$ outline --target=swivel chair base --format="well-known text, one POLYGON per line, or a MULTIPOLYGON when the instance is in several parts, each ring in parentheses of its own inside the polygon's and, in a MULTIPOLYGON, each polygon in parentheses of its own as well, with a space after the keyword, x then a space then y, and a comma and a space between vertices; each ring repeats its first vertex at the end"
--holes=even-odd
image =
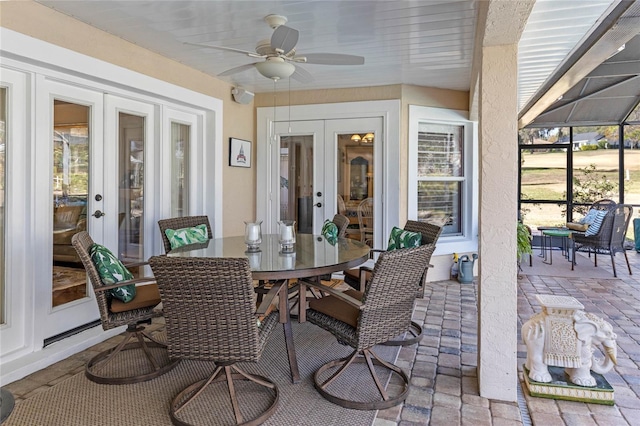
POLYGON ((393 340, 388 341, 382 344, 384 345, 389 346, 408 346, 419 342, 422 336, 423 329, 420 325, 413 321, 412 320, 410 326, 407 331, 408 335, 405 339, 393 340))
POLYGON ((409 390, 409 378, 400 368, 381 359, 370 349, 364 349, 361 354, 357 351, 346 357, 341 359, 332 361, 321 366, 314 374, 314 386, 323 397, 331 402, 346 408, 364 410, 376 410, 389 408, 397 405, 401 403, 407 398, 409 390), (329 392, 328 387, 353 363, 366 363, 380 395, 380 399, 372 401, 358 401, 346 399, 329 392), (402 381, 402 390, 398 395, 390 396, 384 387, 382 382, 376 373, 374 366, 382 366, 389 372, 399 377, 402 381), (323 373, 333 368, 338 369, 322 382, 321 377, 323 373))
MULTIPOLYGON (((168 356, 165 357, 154 354, 152 348, 166 348, 166 345, 158 341, 148 334, 144 332, 144 327, 139 325, 129 325, 126 332, 126 337, 120 344, 115 347, 100 353, 87 362, 85 369, 85 374, 88 379, 96 383, 117 385, 138 383, 153 379, 167 372, 173 368, 178 364, 179 360, 168 360, 168 356), (143 352, 148 364, 147 370, 142 373, 130 376, 126 375, 121 376, 115 375, 105 374, 105 370, 112 361, 119 355, 124 355, 126 351, 135 351, 143 352), (128 343, 133 339, 137 339, 137 342, 128 343), (145 339, 149 339, 148 343, 145 339), (167 358, 163 360, 160 358, 167 358)), ((132 371, 139 372, 140 368, 136 365, 131 368, 132 371)), ((118 365, 118 368, 127 368, 127 366, 118 365)))
MULTIPOLYGON (((170 408, 170 416, 173 424, 177 426, 191 426, 191 424, 182 419, 177 418, 181 411, 202 394, 205 389, 213 383, 222 382, 226 382, 226 385, 233 410, 236 425, 255 426, 262 424, 276 411, 279 400, 279 393, 278 388, 272 381, 265 377, 245 372, 234 365, 219 365, 211 376, 207 379, 196 382, 186 388, 182 391, 172 400, 170 408), (273 400, 267 408, 254 418, 246 420, 241 412, 236 389, 235 381, 249 381, 271 390, 273 400)), ((211 413, 210 409, 207 413, 211 413)))

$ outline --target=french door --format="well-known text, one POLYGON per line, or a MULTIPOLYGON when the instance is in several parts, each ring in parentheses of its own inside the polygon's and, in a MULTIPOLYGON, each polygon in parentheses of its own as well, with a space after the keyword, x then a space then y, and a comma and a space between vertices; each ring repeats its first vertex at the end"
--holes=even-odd
POLYGON ((99 319, 99 314, 91 286, 87 281, 86 273, 70 241, 74 234, 86 230, 96 242, 110 248, 123 262, 145 260, 145 245, 151 247, 151 221, 145 221, 145 211, 151 211, 144 196, 145 192, 153 190, 152 179, 144 179, 150 169, 144 167, 147 158, 152 158, 155 114, 155 106, 55 81, 39 76, 36 98, 36 140, 39 147, 35 154, 35 179, 36 231, 38 258, 50 260, 35 264, 36 308, 36 341, 44 341, 99 319))
POLYGON ((38 241, 35 246, 36 258, 41 260, 34 265, 36 317, 35 340, 40 342, 81 325, 97 320, 99 315, 92 291, 83 268, 71 244, 71 239, 75 233, 85 230, 89 231, 96 242, 103 243, 106 231, 102 215, 90 216, 95 211, 104 211, 105 215, 114 213, 104 208, 104 203, 99 196, 104 190, 104 160, 107 153, 104 148, 103 129, 103 95, 99 92, 37 76, 36 85, 36 140, 37 148, 34 154, 35 168, 33 175, 35 180, 34 201, 35 209, 34 236, 38 241))
MULTIPOLYGON (((368 197, 374 200, 374 229, 382 229, 382 185, 376 185, 376 170, 382 171, 381 155, 377 155, 383 142, 382 117, 347 119, 295 121, 275 124, 275 137, 271 141, 268 176, 257 178, 269 180, 271 197, 265 220, 267 233, 278 220, 296 220, 298 232, 320 234, 323 222, 332 219, 335 213, 344 213, 351 221, 351 237, 360 239, 357 214, 357 206, 368 197), (341 210, 340 200, 344 201, 345 210, 341 210)), ((382 245, 378 232, 368 243, 382 245)))

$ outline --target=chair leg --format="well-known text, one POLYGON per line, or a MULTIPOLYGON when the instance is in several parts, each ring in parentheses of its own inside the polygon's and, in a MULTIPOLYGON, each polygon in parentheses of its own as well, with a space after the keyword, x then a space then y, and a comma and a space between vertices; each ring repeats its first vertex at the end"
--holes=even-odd
POLYGON ((615 265, 614 254, 615 254, 613 250, 610 250, 610 255, 612 264, 613 272, 614 277, 617 277, 616 269, 615 265))
POLYGON ((121 343, 115 347, 98 354, 88 361, 85 367, 85 376, 91 381, 102 384, 112 384, 116 385, 137 383, 147 381, 157 377, 167 372, 173 368, 178 364, 179 360, 171 360, 160 362, 160 359, 152 353, 151 348, 166 348, 166 345, 161 343, 144 332, 144 327, 137 325, 129 325, 127 329, 126 336, 121 343), (108 366, 113 363, 117 355, 129 350, 134 350, 141 351, 151 368, 148 372, 135 371, 134 375, 113 376, 101 373, 108 366), (150 342, 145 341, 145 337, 149 338, 150 342))
POLYGON ((262 376, 247 373, 238 368, 234 364, 218 366, 209 378, 192 384, 179 393, 172 401, 170 407, 170 416, 174 425, 188 426, 189 424, 178 417, 179 413, 204 392, 207 387, 213 383, 222 382, 226 382, 228 392, 234 415, 236 425, 256 426, 261 424, 275 412, 277 408, 279 400, 279 391, 277 386, 270 380, 262 376), (234 381, 245 380, 253 382, 261 386, 265 387, 273 392, 273 401, 267 409, 254 418, 246 421, 241 412, 234 381))
POLYGON ((344 358, 327 363, 320 367, 314 374, 313 378, 315 387, 324 398, 340 406, 353 409, 366 410, 386 409, 399 404, 407 398, 409 389, 409 378, 400 368, 381 359, 370 349, 366 349, 361 352, 355 351, 350 355, 344 358), (373 401, 356 401, 340 397, 330 392, 328 388, 334 381, 346 371, 349 366, 356 364, 366 363, 369 371, 381 398, 373 401), (403 381, 402 390, 398 395, 390 396, 384 388, 380 379, 376 373, 374 366, 381 366, 391 373, 395 373, 403 381), (326 379, 321 382, 321 377, 324 373, 333 368, 338 368, 326 379))
POLYGON ((627 255, 626 250, 623 250, 623 252, 628 269, 629 273, 629 275, 632 275, 632 271, 629 263, 627 255))

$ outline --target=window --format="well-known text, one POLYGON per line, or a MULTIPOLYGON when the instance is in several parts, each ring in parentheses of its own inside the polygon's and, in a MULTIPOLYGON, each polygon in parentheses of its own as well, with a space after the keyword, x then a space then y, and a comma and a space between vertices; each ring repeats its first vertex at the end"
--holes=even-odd
POLYGON ((473 123, 467 120, 463 112, 433 108, 410 106, 409 153, 408 218, 423 221, 445 222, 442 237, 458 237, 464 239, 475 239, 475 233, 471 231, 475 225, 472 220, 477 209, 474 195, 477 191, 473 177, 476 172, 472 169, 475 134, 473 123))

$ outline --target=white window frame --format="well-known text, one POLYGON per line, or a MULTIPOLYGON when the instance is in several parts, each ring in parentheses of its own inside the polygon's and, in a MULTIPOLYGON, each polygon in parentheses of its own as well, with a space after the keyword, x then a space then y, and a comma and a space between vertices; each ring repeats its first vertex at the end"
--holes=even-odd
POLYGON ((408 183, 407 187, 408 193, 408 219, 417 220, 418 214, 418 182, 423 181, 431 181, 431 178, 418 178, 418 133, 420 123, 462 126, 464 130, 463 153, 463 179, 453 178, 462 182, 461 211, 461 235, 441 235, 434 255, 476 251, 478 246, 478 148, 477 123, 469 120, 467 111, 409 105, 408 183))

